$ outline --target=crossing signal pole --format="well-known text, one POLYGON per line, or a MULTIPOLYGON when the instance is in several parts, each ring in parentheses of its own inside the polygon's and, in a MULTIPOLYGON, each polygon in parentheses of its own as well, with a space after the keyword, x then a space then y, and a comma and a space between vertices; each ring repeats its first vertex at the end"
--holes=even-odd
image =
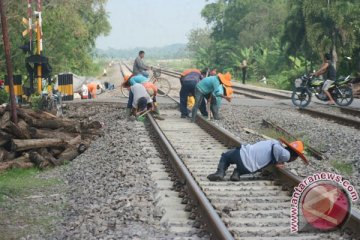
POLYGON ((12 120, 16 125, 18 121, 16 109, 16 103, 14 89, 13 76, 12 61, 11 63, 10 46, 8 32, 7 20, 6 18, 4 6, 4 1, 0 0, 0 13, 1 19, 2 31, 4 46, 6 62, 7 74, 9 83, 10 101, 11 112, 12 120))
MULTIPOLYGON (((37 0, 37 11, 35 12, 37 20, 36 28, 36 32, 37 46, 36 53, 37 55, 41 55, 42 53, 42 20, 41 11, 42 7, 41 4, 41 0, 37 0)), ((41 93, 42 91, 42 65, 40 64, 38 64, 37 69, 37 77, 38 93, 41 93)))

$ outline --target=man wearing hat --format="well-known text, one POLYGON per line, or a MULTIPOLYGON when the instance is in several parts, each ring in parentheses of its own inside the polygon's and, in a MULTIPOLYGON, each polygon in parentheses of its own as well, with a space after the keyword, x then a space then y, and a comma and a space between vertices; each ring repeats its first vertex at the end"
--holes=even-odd
POLYGON ((101 89, 100 88, 100 85, 97 83, 93 82, 88 84, 87 83, 88 95, 88 99, 96 98, 96 94, 97 90, 101 89))
POLYGON ((124 76, 124 80, 123 85, 125 87, 129 87, 135 84, 136 83, 144 83, 149 81, 148 78, 140 74, 136 75, 128 75, 124 76))
POLYGON ((273 164, 281 166, 286 162, 291 162, 295 160, 299 157, 303 160, 306 165, 308 161, 304 155, 304 144, 300 141, 296 141, 290 143, 281 138, 278 140, 267 140, 258 142, 254 144, 250 144, 242 145, 238 148, 234 149, 222 154, 216 172, 207 176, 210 181, 218 181, 223 180, 226 171, 231 164, 237 164, 230 178, 231 181, 240 181, 240 175, 253 173, 273 164))
MULTIPOLYGON (((195 104, 192 110, 192 122, 195 122, 196 118, 197 111, 200 105, 203 104, 204 97, 210 94, 213 94, 221 85, 224 87, 231 87, 232 85, 230 81, 231 81, 231 74, 229 73, 223 74, 219 73, 218 75, 214 76, 207 77, 205 78, 196 85, 195 92, 195 104)), ((230 103, 231 99, 229 96, 223 95, 219 97, 225 98, 228 102, 229 101, 230 103)), ((205 115, 204 112, 203 115, 205 115)))
MULTIPOLYGON (((187 104, 188 98, 190 95, 194 96, 195 94, 195 90, 196 84, 206 75, 197 69, 187 69, 181 73, 180 81, 181 85, 180 94, 180 106, 181 118, 185 118, 189 116, 189 113, 187 108, 187 104)), ((200 108, 201 113, 206 111, 205 106, 203 103, 200 108)))
POLYGON ((228 87, 221 85, 220 85, 217 90, 210 95, 206 96, 206 98, 210 103, 210 110, 214 119, 217 120, 219 120, 220 119, 219 112, 223 97, 224 96, 231 97, 233 93, 233 91, 232 87, 228 87))

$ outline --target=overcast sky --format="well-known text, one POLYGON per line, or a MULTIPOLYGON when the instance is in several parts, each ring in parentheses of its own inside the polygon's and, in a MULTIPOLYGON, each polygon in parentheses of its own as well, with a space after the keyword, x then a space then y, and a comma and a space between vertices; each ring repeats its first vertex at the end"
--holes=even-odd
POLYGON ((159 47, 175 43, 187 43, 187 36, 191 29, 202 27, 206 26, 205 22, 201 17, 201 11, 206 4, 205 0, 108 0, 106 8, 109 15, 109 20, 112 27, 111 33, 105 37, 99 37, 97 40, 97 47, 103 49, 110 47, 119 49, 123 49, 139 47, 159 47))

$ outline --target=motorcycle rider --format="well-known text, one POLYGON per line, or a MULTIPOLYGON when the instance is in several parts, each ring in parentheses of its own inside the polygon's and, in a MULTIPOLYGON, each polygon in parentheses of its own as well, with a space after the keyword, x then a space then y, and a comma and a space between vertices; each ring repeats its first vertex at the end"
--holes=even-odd
POLYGON ((324 75, 325 82, 324 83, 322 89, 329 99, 328 105, 334 105, 335 103, 334 99, 333 98, 328 90, 332 84, 336 81, 336 72, 335 68, 332 64, 331 59, 331 54, 327 53, 324 55, 323 63, 319 70, 312 74, 313 75, 317 76, 322 75, 324 75))

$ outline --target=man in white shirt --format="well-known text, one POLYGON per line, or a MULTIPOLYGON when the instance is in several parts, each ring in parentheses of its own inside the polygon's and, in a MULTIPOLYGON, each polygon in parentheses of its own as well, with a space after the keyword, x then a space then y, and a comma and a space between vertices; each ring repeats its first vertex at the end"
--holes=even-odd
POLYGON ((291 162, 295 160, 299 157, 308 165, 308 161, 303 154, 304 150, 304 146, 301 141, 297 141, 290 143, 287 142, 283 139, 278 139, 281 141, 273 140, 260 141, 254 144, 249 144, 243 145, 239 148, 234 149, 222 154, 218 167, 216 172, 207 176, 210 181, 216 181, 223 180, 226 171, 230 164, 236 164, 237 166, 230 178, 233 181, 240 181, 240 175, 253 173, 266 167, 271 164, 282 165, 286 162, 291 162))
POLYGON ((138 116, 145 112, 147 110, 154 110, 154 108, 153 101, 151 97, 148 93, 146 89, 142 84, 136 83, 134 85, 130 87, 132 94, 132 99, 129 95, 129 104, 131 104, 132 108, 131 112, 133 116, 138 116))

